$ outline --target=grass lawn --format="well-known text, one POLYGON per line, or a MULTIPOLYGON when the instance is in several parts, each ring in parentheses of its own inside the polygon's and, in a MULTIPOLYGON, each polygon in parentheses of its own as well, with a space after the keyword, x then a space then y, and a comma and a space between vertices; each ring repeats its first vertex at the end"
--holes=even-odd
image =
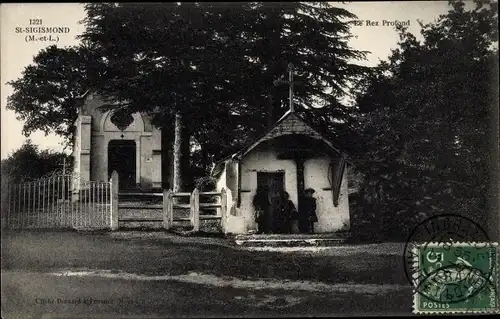
POLYGON ((163 317, 198 316, 271 316, 318 315, 411 314, 411 288, 405 279, 401 254, 403 244, 389 244, 334 247, 316 251, 283 252, 279 251, 253 251, 236 246, 229 239, 215 238, 182 237, 162 232, 130 232, 109 233, 47 232, 3 232, 2 237, 2 311, 11 317, 38 317, 48 314, 70 317, 82 315, 93 317, 137 316, 142 317, 159 316, 163 317), (78 304, 63 303, 62 300, 81 300, 78 304))

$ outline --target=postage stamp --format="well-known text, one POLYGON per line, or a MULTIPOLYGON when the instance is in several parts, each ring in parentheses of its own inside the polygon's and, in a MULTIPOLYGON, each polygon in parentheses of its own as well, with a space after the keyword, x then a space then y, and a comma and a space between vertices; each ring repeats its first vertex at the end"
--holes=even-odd
POLYGON ((499 285, 498 276, 498 244, 489 242, 476 243, 452 242, 432 242, 423 244, 416 244, 412 247, 414 292, 413 299, 413 313, 420 314, 487 313, 500 313, 498 289, 499 285))
POLYGON ((413 276, 416 272, 414 268, 414 260, 416 256, 412 250, 416 243, 430 243, 465 242, 469 243, 478 242, 483 242, 487 243, 492 242, 487 233, 480 224, 471 219, 461 215, 455 214, 440 214, 426 219, 416 225, 406 241, 403 256, 405 275, 409 283, 414 284, 413 276))

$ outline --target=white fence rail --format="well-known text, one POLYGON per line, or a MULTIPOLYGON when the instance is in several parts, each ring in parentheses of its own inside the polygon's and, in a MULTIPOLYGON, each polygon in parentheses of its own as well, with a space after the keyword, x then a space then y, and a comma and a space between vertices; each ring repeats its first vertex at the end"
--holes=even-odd
MULTIPOLYGON (((70 173, 63 173, 59 171, 51 175, 37 180, 14 185, 8 185, 6 192, 2 197, 2 226, 11 229, 104 229, 119 230, 119 222, 149 222, 152 218, 144 216, 129 218, 119 218, 119 183, 118 174, 114 171, 109 182, 91 181, 84 181, 70 173)), ((194 231, 200 231, 200 220, 219 220, 223 231, 225 233, 227 216, 227 192, 223 189, 219 192, 200 192, 196 189, 191 193, 174 192, 170 190, 165 190, 161 193, 146 194, 140 193, 132 193, 126 195, 141 195, 162 197, 163 204, 155 207, 163 210, 161 219, 155 218, 154 221, 161 221, 165 230, 173 228, 175 222, 189 221, 194 231), (189 217, 175 216, 174 210, 186 210, 189 209, 189 217), (200 209, 212 209, 218 212, 214 215, 206 215, 200 214, 200 209), (189 204, 178 203, 173 198, 189 197, 189 204), (215 196, 216 202, 200 200, 201 196, 215 196)), ((133 208, 140 209, 145 207, 133 205, 133 208)))
POLYGON ((111 211, 111 192, 112 182, 83 181, 77 176, 58 172, 50 176, 37 180, 16 185, 8 185, 7 203, 2 204, 5 213, 7 227, 11 229, 56 228, 81 228, 102 229, 110 227, 111 211))

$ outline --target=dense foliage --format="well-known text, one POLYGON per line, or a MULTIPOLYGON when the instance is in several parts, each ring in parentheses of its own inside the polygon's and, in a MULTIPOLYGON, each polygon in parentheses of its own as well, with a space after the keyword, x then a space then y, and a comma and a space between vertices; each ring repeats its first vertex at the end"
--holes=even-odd
POLYGON ((16 112, 17 118, 23 122, 23 132, 26 137, 40 129, 46 133, 54 133, 64 137, 67 143, 72 143, 73 126, 76 116, 76 98, 86 92, 93 82, 91 75, 98 75, 98 66, 91 51, 85 46, 62 48, 52 45, 40 51, 34 58, 33 63, 25 68, 20 78, 7 83, 12 86, 14 93, 8 97, 7 108, 16 112))
MULTIPOLYGON (((492 135, 494 124, 491 120, 498 111, 498 64, 498 15, 497 4, 479 0, 474 9, 467 11, 463 2, 452 2, 452 8, 435 23, 422 25, 423 41, 419 41, 404 29, 399 30, 401 39, 399 47, 393 51, 388 61, 382 63, 366 80, 363 92, 358 99, 358 105, 362 112, 360 132, 364 142, 359 150, 358 167, 366 176, 359 196, 363 200, 355 220, 368 222, 366 227, 384 230, 370 233, 395 238, 406 235, 416 223, 426 217, 442 213, 455 213, 470 217, 485 226, 494 212, 488 210, 494 202, 494 193, 492 188, 496 162, 495 149, 498 145, 498 137, 492 135)), ((367 229, 359 230, 367 234, 367 229)))
POLYGON ((57 170, 63 169, 63 164, 67 164, 66 168, 71 168, 72 162, 72 158, 64 153, 56 152, 48 150, 40 150, 38 146, 33 144, 31 140, 27 140, 22 146, 11 154, 10 154, 8 158, 1 161, 1 166, 2 180, 8 181, 9 183, 16 184, 23 182, 31 181, 40 178, 57 170))

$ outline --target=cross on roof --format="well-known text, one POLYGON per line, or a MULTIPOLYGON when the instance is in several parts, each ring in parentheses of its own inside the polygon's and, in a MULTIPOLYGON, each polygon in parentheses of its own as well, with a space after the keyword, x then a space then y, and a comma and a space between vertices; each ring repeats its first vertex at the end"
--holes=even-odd
POLYGON ((288 84, 289 86, 289 104, 290 112, 294 112, 293 95, 293 87, 294 83, 298 83, 293 81, 293 75, 294 67, 292 63, 288 64, 287 72, 288 70, 289 79, 288 81, 284 81, 280 79, 274 81, 274 85, 277 86, 280 84, 288 84))

